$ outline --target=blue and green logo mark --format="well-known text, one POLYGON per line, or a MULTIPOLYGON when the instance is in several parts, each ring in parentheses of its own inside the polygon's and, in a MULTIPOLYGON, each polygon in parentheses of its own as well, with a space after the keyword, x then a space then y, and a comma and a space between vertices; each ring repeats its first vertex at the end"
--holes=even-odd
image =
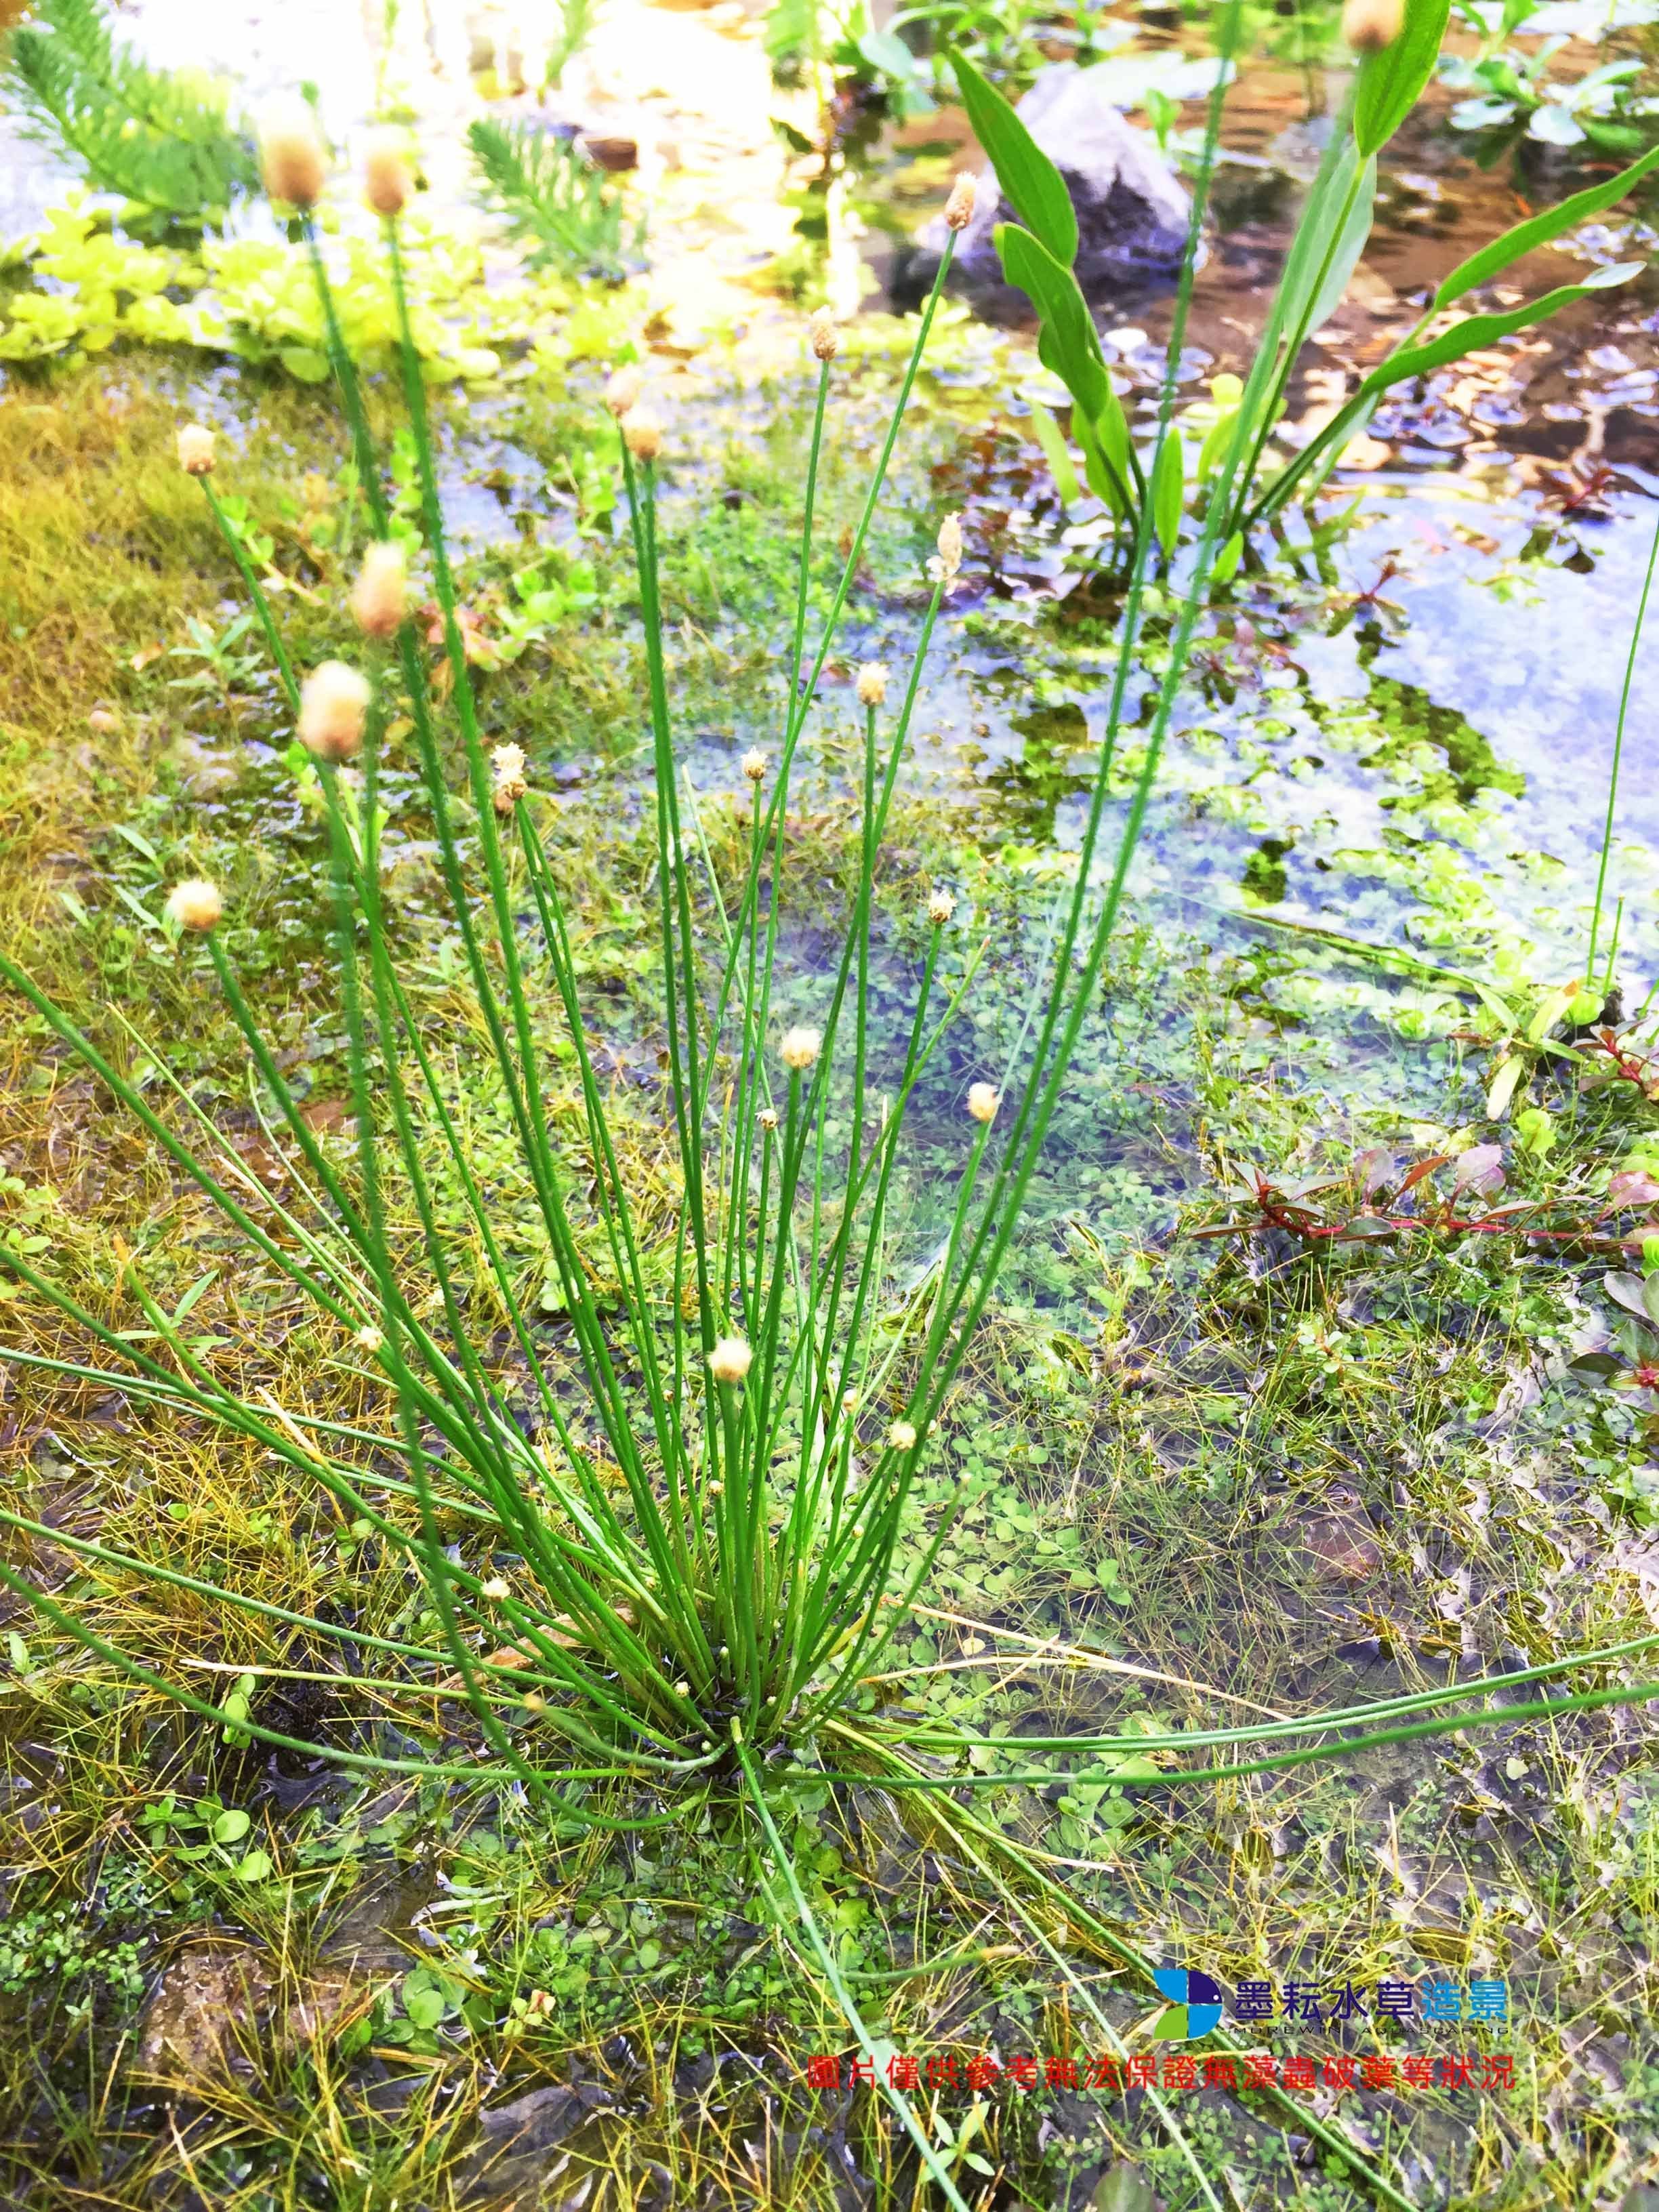
POLYGON ((1223 2017, 1223 1992, 1218 1983, 1200 1971, 1174 1967, 1155 1967, 1152 1977, 1159 1992, 1170 2002, 1153 2030, 1155 2039, 1183 2040, 1202 2038, 1217 2029, 1223 2017))

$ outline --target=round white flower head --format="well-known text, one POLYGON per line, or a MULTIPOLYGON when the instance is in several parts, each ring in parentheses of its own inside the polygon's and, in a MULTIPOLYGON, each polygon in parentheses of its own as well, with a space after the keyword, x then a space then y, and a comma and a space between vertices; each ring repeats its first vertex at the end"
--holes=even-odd
POLYGON ((963 555, 963 543, 959 514, 953 513, 945 517, 939 528, 937 542, 937 558, 929 563, 929 573, 935 581, 949 582, 959 574, 963 555))
POLYGON ((975 179, 971 173, 963 172, 955 179, 945 209, 945 221, 949 228, 958 233, 965 229, 971 221, 975 211, 976 191, 975 179))
POLYGON ((371 210, 386 219, 394 218, 402 212, 414 192, 414 180, 402 131, 384 127, 371 133, 366 149, 364 162, 365 198, 371 210))
POLYGON ((749 1371, 753 1359, 751 1348, 743 1338, 729 1337, 720 1340, 708 1355, 709 1370, 717 1382, 729 1386, 741 1383, 749 1371))
POLYGON ((196 477, 205 477, 212 472, 216 461, 216 436, 211 428, 192 422, 180 427, 177 434, 177 454, 179 466, 185 472, 196 477))
POLYGON ((878 707, 884 702, 889 677, 887 664, 873 661, 860 665, 856 679, 856 694, 860 703, 868 708, 878 707))
POLYGON ((772 1132, 777 1128, 779 1118, 775 1109, 769 1107, 762 1109, 757 1117, 760 1125, 764 1131, 772 1132))
POLYGON ((351 611, 361 629, 367 635, 383 640, 394 635, 405 614, 407 577, 403 548, 392 542, 375 542, 366 547, 360 570, 350 596, 351 611))
POLYGON ((1403 0, 1349 0, 1342 17, 1342 35, 1346 44, 1356 52, 1363 53, 1379 52, 1392 45, 1398 37, 1403 24, 1403 0))
POLYGON ((498 813, 507 816, 527 793, 528 786, 525 773, 526 756, 516 744, 506 743, 494 750, 491 757, 494 773, 493 801, 498 813))
POLYGON ((973 1118, 988 1125, 994 1117, 1000 1104, 1000 1095, 994 1086, 986 1081, 978 1081, 969 1087, 967 1100, 968 1111, 973 1118))
POLYGON ((361 750, 367 710, 372 696, 369 683, 356 671, 338 660, 329 660, 315 668, 303 683, 297 732, 303 744, 317 757, 337 763, 353 757, 361 750))
POLYGON ((321 196, 326 174, 327 159, 312 108, 302 100, 290 98, 274 104, 261 118, 258 135, 262 175, 267 192, 273 201, 309 210, 321 196))
POLYGON ((764 778, 768 765, 768 758, 763 750, 756 746, 745 751, 741 759, 742 771, 745 778, 757 785, 764 778))
POLYGON ((917 1440, 917 1431, 913 1424, 900 1419, 891 1424, 887 1432, 887 1444, 894 1450, 902 1452, 913 1449, 917 1440))
POLYGON ((511 1587, 507 1581, 501 1576, 493 1576, 481 1583, 481 1595, 489 1600, 498 1602, 507 1599, 511 1595, 511 1587))
POLYGON ((643 385, 642 371, 635 364, 623 364, 613 371, 606 384, 604 395, 605 405, 618 421, 629 414, 638 401, 643 385))
POLYGON ((817 309, 809 319, 809 328, 811 347, 815 356, 822 362, 827 363, 835 358, 839 349, 840 338, 831 310, 826 306, 817 309))
POLYGON ((366 1324, 356 1332, 354 1340, 364 1352, 373 1355, 380 1352, 384 1340, 381 1330, 374 1324, 366 1324))
POLYGON ((794 1026, 785 1032, 780 1042, 780 1054, 786 1066, 793 1072, 799 1073, 811 1066, 818 1056, 823 1042, 821 1031, 806 1026, 794 1026))
POLYGON ((643 463, 653 463, 660 452, 662 440, 661 425, 655 416, 643 406, 635 404, 621 418, 621 428, 629 450, 634 459, 643 463))
POLYGON ((173 888, 165 903, 164 912, 167 921, 184 932, 207 933, 217 926, 224 908, 221 893, 216 884, 207 879, 191 878, 180 881, 173 888))
POLYGON ((849 1415, 855 1413, 860 1402, 858 1394, 855 1389, 849 1389, 842 1395, 841 1407, 842 1412, 849 1415))
POLYGON ((117 733, 122 726, 120 715, 115 711, 107 708, 99 707, 91 710, 87 717, 88 728, 94 733, 100 735, 112 735, 117 733))
POLYGON ((936 889, 930 896, 927 907, 927 915, 929 924, 935 927, 941 927, 950 921, 953 915, 956 902, 952 894, 944 889, 936 889))

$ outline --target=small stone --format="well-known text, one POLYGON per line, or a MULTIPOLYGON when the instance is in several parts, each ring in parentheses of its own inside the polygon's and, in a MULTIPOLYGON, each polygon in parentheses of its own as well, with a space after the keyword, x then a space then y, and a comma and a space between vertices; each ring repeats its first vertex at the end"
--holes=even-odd
POLYGON ((639 152, 637 141, 634 137, 617 135, 583 134, 576 142, 579 150, 598 167, 610 173, 621 173, 634 170, 638 166, 639 152))
POLYGON ((1353 1583, 1365 1581, 1380 1571, 1382 1564, 1382 1551, 1373 1537, 1351 1522, 1334 1518, 1309 1522, 1304 1531, 1304 1542, 1307 1551, 1329 1577, 1353 1583))
POLYGON ((182 1952, 167 1968, 145 2013, 137 2053, 140 2068, 155 2076, 186 2086, 250 2070, 238 2043, 248 2040, 257 2021, 268 2012, 274 1988, 274 1977, 265 1959, 251 1947, 194 1946, 182 1952))

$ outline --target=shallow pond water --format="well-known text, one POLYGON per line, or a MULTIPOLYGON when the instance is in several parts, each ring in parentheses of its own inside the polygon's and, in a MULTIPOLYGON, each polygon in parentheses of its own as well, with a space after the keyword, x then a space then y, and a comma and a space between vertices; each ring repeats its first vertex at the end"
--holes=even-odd
MULTIPOLYGON (((1386 850, 1406 805, 1437 884, 1446 848, 1491 902, 1484 914, 1453 906, 1451 922, 1514 932, 1570 964, 1590 894, 1620 688, 1659 482, 1659 288, 1647 276, 1387 400, 1371 428, 1367 467, 1338 480, 1365 503, 1342 538, 1318 555, 1287 553, 1244 586, 1212 683, 1194 685, 1142 873, 1170 870, 1206 896, 1340 927, 1444 935, 1414 911, 1413 865, 1397 833, 1381 884, 1365 857, 1386 850)), ((989 589, 961 597, 933 658, 929 706, 949 737, 931 756, 984 801, 990 833, 1066 840, 1104 692, 1103 657, 1086 656, 1066 701, 1064 622, 1042 641, 1046 711, 1073 704, 1084 717, 1069 763, 1055 757, 1052 726, 1033 741, 1014 655, 965 636, 984 614, 1077 592, 1089 530, 1057 509, 1024 435, 1021 390, 987 392, 994 364, 959 379, 991 436, 957 472, 989 589)), ((672 210, 657 231, 652 291, 672 325, 695 284, 722 283, 777 251, 779 213, 753 186, 791 181, 766 118, 790 103, 769 94, 754 27, 734 6, 698 10, 616 0, 554 107, 634 102, 649 189, 672 210), (738 193, 717 240, 698 194, 720 177, 738 193)), ((486 91, 535 74, 534 40, 509 12, 441 1, 392 18, 243 1, 203 19, 150 0, 122 10, 123 29, 153 61, 222 68, 250 104, 308 79, 339 137, 387 106, 417 120, 441 197, 461 191, 460 131, 486 91)), ((1583 180, 1566 173, 1478 169, 1443 121, 1450 95, 1434 90, 1388 153, 1377 225, 1344 305, 1309 349, 1291 412, 1306 421, 1413 321, 1424 290, 1482 240, 1583 180)), ((1334 72, 1252 67, 1229 94, 1214 223, 1182 360, 1182 399, 1201 398, 1204 377, 1244 366, 1341 80, 1334 72)), ((952 167, 974 155, 960 112, 948 109, 896 129, 850 117, 824 206, 830 283, 880 307, 904 291, 905 237, 936 208, 952 167)), ((486 402, 450 481, 453 520, 475 543, 504 539, 534 467, 493 434, 486 402), (514 501, 476 483, 483 470, 511 479, 514 501)), ((1169 290, 1141 287, 1096 302, 1132 407, 1153 408, 1169 290)), ((1659 768, 1642 726, 1659 643, 1649 643, 1638 665, 1618 835, 1650 848, 1659 838, 1659 768)), ((1638 255, 1648 234, 1620 208, 1583 234, 1575 255, 1539 254, 1505 279, 1517 295, 1582 275, 1583 262, 1638 255)), ((13 137, 0 195, 0 228, 14 234, 63 187, 62 172, 13 137)), ((1642 853, 1620 856, 1626 956, 1644 982, 1659 963, 1642 853)))

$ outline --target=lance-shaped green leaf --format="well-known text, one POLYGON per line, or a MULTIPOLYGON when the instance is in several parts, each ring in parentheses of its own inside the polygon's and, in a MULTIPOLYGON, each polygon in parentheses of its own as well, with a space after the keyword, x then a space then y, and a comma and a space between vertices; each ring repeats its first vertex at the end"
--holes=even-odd
POLYGON ((952 53, 951 63, 973 131, 990 160, 1003 194, 1025 224, 1063 268, 1069 270, 1077 255, 1079 237, 1076 218, 1065 183, 1054 164, 1038 146, 1010 104, 960 55, 952 53))
POLYGON ((1359 163, 1356 175, 1344 177, 1345 185, 1352 185, 1346 196, 1346 215, 1323 273, 1308 318, 1307 327, 1310 331, 1322 328, 1340 305, 1372 228, 1376 185, 1376 162, 1374 155, 1359 163))
POLYGON ((1593 293, 1627 281, 1642 271, 1642 263, 1626 263, 1596 270, 1580 283, 1561 287, 1513 309, 1462 318, 1444 332, 1418 345, 1401 349, 1374 369, 1340 411, 1278 477, 1251 515, 1257 520, 1278 509, 1318 455, 1339 441, 1345 441, 1357 420, 1380 393, 1397 384, 1424 374, 1539 321, 1593 293))
POLYGON ((1066 507, 1076 504, 1080 495, 1080 487, 1070 452, 1056 419, 1047 408, 1033 401, 1031 407, 1032 430, 1048 465, 1060 500, 1066 507))
POLYGON ((1406 0, 1401 33, 1388 46, 1364 57, 1360 64, 1352 117, 1353 137, 1362 156, 1374 156, 1400 128, 1433 73, 1449 18, 1449 0, 1406 0))
POLYGON ((1152 494, 1153 522, 1160 544, 1166 556, 1173 556, 1178 541, 1184 488, 1184 452, 1180 431, 1171 423, 1158 449, 1153 466, 1152 494))
POLYGON ((1077 404, 1092 422, 1103 416, 1113 395, 1097 335, 1075 276, 1030 231, 1003 223, 994 231, 994 239, 1007 283, 1026 294, 1037 311, 1042 325, 1039 343, 1039 358, 1064 382, 1077 404))
POLYGON ((1553 314, 1589 295, 1626 282, 1642 272, 1643 263, 1631 262, 1599 268, 1579 283, 1559 288, 1511 309, 1465 317, 1439 335, 1389 356, 1367 376, 1356 398, 1368 397, 1405 380, 1422 375, 1553 314))
POLYGON ((1328 319, 1346 288, 1370 228, 1376 189, 1375 161, 1364 158, 1349 143, 1309 206, 1293 239, 1280 287, 1279 314, 1283 328, 1297 338, 1328 319))
MULTIPOLYGON (((1127 425, 1121 454, 1115 438, 1109 444, 1100 434, 1100 425, 1091 423, 1079 408, 1073 410, 1073 428, 1084 453, 1085 476, 1091 489, 1106 504, 1115 516, 1122 519, 1134 511, 1127 455, 1127 425)), ((1114 398, 1116 417, 1114 428, 1123 423, 1121 410, 1114 398)))
POLYGON ((1489 282, 1513 263, 1619 201, 1659 164, 1658 144, 1626 169, 1514 226, 1459 264, 1440 284, 1432 301, 1432 312, 1440 312, 1468 292, 1489 282))

